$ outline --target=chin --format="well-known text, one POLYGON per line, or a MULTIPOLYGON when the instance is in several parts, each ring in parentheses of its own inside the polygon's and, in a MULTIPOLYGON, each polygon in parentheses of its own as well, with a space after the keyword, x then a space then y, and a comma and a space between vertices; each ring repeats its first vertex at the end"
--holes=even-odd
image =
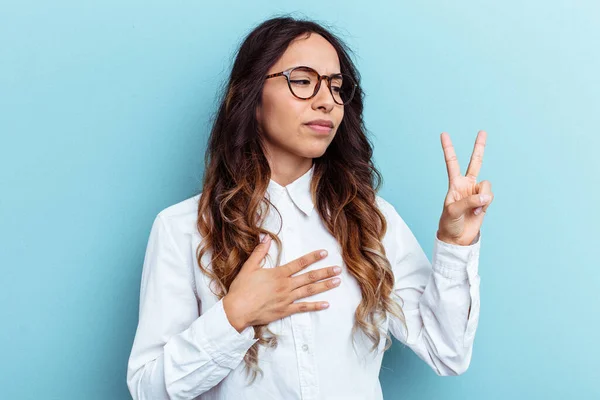
POLYGON ((313 159, 314 158, 318 158, 324 155, 327 149, 327 146, 322 146, 320 147, 307 149, 299 154, 300 156, 313 159))

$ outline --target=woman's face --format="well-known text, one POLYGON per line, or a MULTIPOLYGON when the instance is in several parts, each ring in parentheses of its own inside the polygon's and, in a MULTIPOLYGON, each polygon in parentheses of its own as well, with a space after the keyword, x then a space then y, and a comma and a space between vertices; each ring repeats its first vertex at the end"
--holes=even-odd
MULTIPOLYGON (((344 115, 344 106, 335 103, 325 80, 322 80, 319 91, 313 98, 306 100, 296 98, 289 90, 287 80, 283 75, 265 80, 262 95, 262 103, 257 109, 257 119, 262 130, 269 157, 272 161, 297 163, 302 164, 303 158, 310 159, 322 156, 333 139, 344 115), (316 131, 306 123, 319 119, 333 122, 333 128, 327 133, 316 131)), ((310 66, 323 76, 341 72, 337 53, 334 47, 319 34, 313 33, 308 38, 300 37, 295 39, 280 58, 269 70, 267 74, 277 73, 296 66, 310 66)))

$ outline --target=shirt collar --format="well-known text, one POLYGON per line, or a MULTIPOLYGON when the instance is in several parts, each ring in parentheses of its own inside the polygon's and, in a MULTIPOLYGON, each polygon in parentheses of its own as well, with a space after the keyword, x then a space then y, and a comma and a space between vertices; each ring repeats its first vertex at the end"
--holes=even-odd
POLYGON ((274 204, 279 198, 287 192, 294 203, 302 212, 308 216, 310 215, 314 207, 314 203, 311 195, 310 186, 315 166, 314 162, 310 169, 304 174, 284 187, 279 184, 272 179, 270 181, 267 190, 270 200, 274 204))

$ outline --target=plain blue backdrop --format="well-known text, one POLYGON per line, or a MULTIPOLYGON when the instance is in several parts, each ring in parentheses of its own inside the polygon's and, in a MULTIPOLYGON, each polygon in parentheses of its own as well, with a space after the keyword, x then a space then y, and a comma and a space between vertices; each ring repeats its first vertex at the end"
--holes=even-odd
POLYGON ((441 378, 397 340, 385 356, 380 377, 386 399, 588 399, 599 398, 600 278, 599 243, 600 7, 598 1, 459 1, 385 2, 312 1, 296 2, 105 1, 95 3, 70 0, 50 2, 2 2, 0 9, 0 334, 0 399, 127 399, 126 366, 137 323, 141 266, 152 220, 160 210, 199 192, 205 145, 218 89, 226 78, 239 42, 261 20, 286 12, 328 24, 354 49, 366 96, 365 120, 375 146, 376 162, 385 179, 381 195, 397 207, 430 257, 448 183, 439 133, 450 133, 464 175, 478 130, 487 130, 488 138, 480 180, 490 180, 495 197, 483 225, 480 262, 481 315, 470 369, 460 377, 441 378))

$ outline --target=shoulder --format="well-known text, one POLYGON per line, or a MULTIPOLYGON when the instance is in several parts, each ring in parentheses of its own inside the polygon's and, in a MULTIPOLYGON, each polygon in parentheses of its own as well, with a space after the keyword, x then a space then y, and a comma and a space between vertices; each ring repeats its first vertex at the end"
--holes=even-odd
POLYGON ((395 219, 399 217, 399 215, 395 207, 388 201, 379 195, 376 195, 376 201, 377 205, 380 210, 385 216, 388 223, 392 223, 395 219))
POLYGON ((200 193, 171 205, 163 209, 157 214, 156 219, 162 221, 169 233, 174 236, 189 235, 196 231, 196 227, 198 207, 199 200, 202 193, 200 193))
POLYGON ((389 201, 378 195, 376 195, 376 201, 378 206, 380 210, 384 215, 388 226, 387 234, 396 235, 398 231, 405 232, 410 229, 408 225, 404 219, 400 214, 397 207, 395 206, 389 201))

